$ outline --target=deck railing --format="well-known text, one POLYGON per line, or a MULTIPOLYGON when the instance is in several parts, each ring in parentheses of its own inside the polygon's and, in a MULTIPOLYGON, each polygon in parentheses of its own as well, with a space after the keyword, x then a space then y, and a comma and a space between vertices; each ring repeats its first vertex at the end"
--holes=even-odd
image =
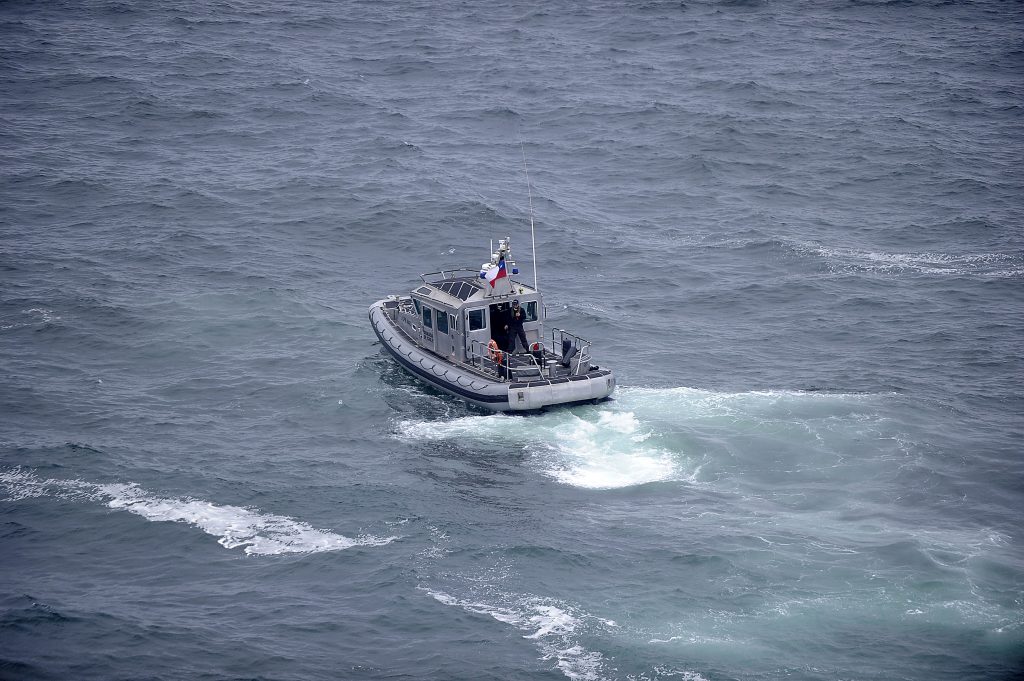
POLYGON ((559 357, 564 366, 567 361, 571 364, 575 359, 575 366, 571 372, 574 376, 582 373, 584 368, 589 369, 591 342, 577 335, 563 329, 551 328, 551 350, 555 356, 559 357))
MULTIPOLYGON (((522 368, 511 366, 511 353, 501 351, 502 359, 499 364, 493 361, 489 347, 480 341, 471 338, 467 359, 470 364, 487 373, 495 373, 502 379, 510 379, 513 369, 517 370, 522 368), (485 364, 485 358, 490 365, 485 364)), ((531 355, 534 364, 539 370, 539 366, 531 355)))
POLYGON ((589 370, 591 342, 577 335, 562 329, 554 328, 551 332, 550 344, 542 340, 530 345, 539 346, 538 351, 516 354, 517 362, 514 366, 511 362, 512 353, 502 351, 502 362, 497 364, 490 359, 490 352, 487 345, 477 339, 471 339, 466 359, 469 364, 486 373, 495 374, 503 380, 513 380, 515 373, 528 371, 537 373, 541 377, 545 376, 545 368, 538 359, 537 354, 549 361, 554 361, 569 369, 570 375, 579 375, 589 370))

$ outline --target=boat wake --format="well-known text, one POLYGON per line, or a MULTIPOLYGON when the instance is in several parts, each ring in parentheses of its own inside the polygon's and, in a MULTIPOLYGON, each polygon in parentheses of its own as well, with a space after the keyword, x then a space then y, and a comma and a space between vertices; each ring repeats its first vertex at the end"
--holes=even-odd
POLYGON ((1016 278, 1024 275, 1024 264, 1019 254, 999 253, 980 253, 954 254, 938 252, 898 252, 870 251, 839 247, 829 247, 813 244, 798 244, 795 248, 797 252, 822 259, 831 271, 838 274, 860 273, 864 272, 888 275, 972 276, 986 278, 1016 278))
POLYGON ((603 630, 618 626, 614 621, 598 618, 578 612, 569 605, 550 599, 529 595, 512 595, 490 594, 481 598, 460 598, 443 591, 419 587, 441 604, 457 607, 467 612, 485 615, 525 632, 522 638, 534 641, 540 650, 544 660, 554 660, 557 667, 566 677, 575 680, 595 681, 608 677, 605 669, 607 661, 601 653, 584 648, 579 640, 583 630, 597 628, 603 630))
POLYGON ((485 446, 522 447, 545 475, 572 486, 594 489, 613 489, 678 478, 693 479, 693 472, 679 468, 686 463, 677 454, 647 443, 652 433, 646 430, 633 413, 608 409, 577 408, 560 410, 529 417, 503 415, 467 416, 447 421, 404 420, 397 424, 399 436, 411 439, 472 441, 485 446))
POLYGON ((358 546, 377 546, 389 543, 397 538, 364 535, 352 538, 315 528, 303 522, 287 517, 229 505, 217 505, 203 500, 157 496, 133 484, 96 484, 78 480, 43 479, 21 468, 0 471, 0 491, 9 502, 41 497, 47 497, 65 500, 99 502, 112 509, 127 511, 152 521, 183 522, 217 538, 219 544, 228 549, 242 548, 247 555, 272 555, 292 553, 314 553, 340 550, 358 546))
POLYGON ((818 442, 824 437, 819 429, 858 424, 873 412, 871 404, 878 396, 814 391, 776 391, 725 393, 688 388, 640 388, 620 387, 614 400, 602 404, 560 409, 529 416, 513 416, 502 414, 465 416, 448 420, 403 419, 396 424, 396 435, 405 439, 469 442, 481 447, 498 446, 506 450, 519 446, 542 473, 566 485, 590 489, 613 489, 666 481, 700 484, 703 470, 719 441, 731 434, 756 432, 818 442))
MULTIPOLYGON (((609 679, 623 678, 615 665, 615 659, 591 648, 606 645, 607 639, 635 635, 612 620, 596 616, 583 611, 576 605, 556 599, 529 594, 510 593, 497 588, 478 585, 463 596, 457 596, 446 590, 422 586, 418 588, 440 603, 471 613, 486 616, 522 631, 522 638, 533 642, 540 651, 542 660, 551 661, 562 674, 573 681, 598 681, 609 679)), ((662 665, 641 676, 629 675, 624 678, 634 681, 657 678, 674 678, 683 681, 705 681, 704 677, 695 671, 674 669, 667 665, 662 665)))

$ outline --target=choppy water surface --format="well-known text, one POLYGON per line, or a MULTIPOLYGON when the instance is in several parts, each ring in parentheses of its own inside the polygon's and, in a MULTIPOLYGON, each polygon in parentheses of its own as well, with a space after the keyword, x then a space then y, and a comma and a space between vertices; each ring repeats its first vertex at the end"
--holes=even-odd
POLYGON ((21 679, 776 679, 1010 679, 1024 671, 1024 465, 1022 458, 1024 282, 1021 5, 1010 2, 837 2, 457 3, 3 3, 0 19, 0 678, 21 679), (538 275, 551 323, 595 340, 597 360, 618 373, 615 400, 527 417, 483 414, 418 385, 382 353, 365 318, 371 301, 412 288, 420 272, 486 260, 488 240, 511 234, 526 280, 533 280, 523 151, 529 160, 537 227, 538 275))

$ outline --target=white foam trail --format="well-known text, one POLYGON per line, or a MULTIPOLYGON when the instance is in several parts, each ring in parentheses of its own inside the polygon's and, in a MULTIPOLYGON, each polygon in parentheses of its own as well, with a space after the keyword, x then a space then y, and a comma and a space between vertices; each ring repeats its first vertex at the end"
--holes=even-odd
POLYGON ((124 510, 152 521, 184 522, 218 538, 218 543, 229 549, 244 547, 244 552, 249 555, 273 555, 289 553, 313 553, 346 549, 355 546, 377 546, 393 542, 397 537, 379 537, 367 535, 351 538, 313 527, 295 519, 230 505, 218 505, 205 501, 188 498, 161 497, 150 493, 133 484, 96 484, 75 480, 41 479, 27 471, 15 469, 0 472, 0 487, 5 493, 5 499, 14 501, 41 496, 101 502, 113 509, 124 510))
POLYGON ((641 413, 646 417, 661 420, 668 419, 676 421, 699 419, 710 417, 732 417, 752 419, 768 418, 773 419, 830 416, 859 410, 863 404, 874 402, 878 396, 868 394, 794 390, 774 390, 731 392, 720 392, 686 387, 664 388, 624 387, 617 391, 617 402, 641 413))
POLYGON ((813 244, 798 244, 797 250, 824 259, 835 272, 875 272, 885 274, 900 274, 904 273, 940 276, 979 276, 999 278, 1018 277, 1024 274, 1024 266, 1019 255, 996 253, 955 254, 932 252, 911 253, 901 252, 864 251, 839 247, 831 248, 813 244))
POLYGON ((551 431, 555 446, 563 456, 546 469, 547 474, 566 484, 589 489, 612 489, 666 480, 677 477, 677 466, 671 452, 643 444, 652 436, 650 432, 644 430, 633 412, 600 411, 596 421, 575 417, 551 431))
POLYGON ((504 438, 524 422, 523 418, 510 416, 500 413, 485 416, 469 416, 443 421, 402 420, 397 425, 397 431, 400 436, 418 439, 435 440, 447 440, 465 437, 474 439, 500 436, 504 438))
POLYGON ((653 668, 654 675, 653 679, 645 675, 638 677, 630 675, 626 677, 628 681, 648 681, 674 679, 681 681, 709 681, 697 672, 683 670, 683 671, 676 670, 662 665, 653 668))
POLYGON ((528 417, 503 415, 469 416, 446 421, 401 421, 397 428, 400 436, 418 439, 443 440, 467 440, 479 442, 499 443, 503 446, 540 445, 531 451, 544 473, 565 484, 592 489, 612 489, 689 476, 680 474, 677 457, 672 453, 646 443, 650 436, 633 413, 616 411, 610 408, 584 408, 572 410, 559 410, 528 417))
POLYGON ((43 308, 32 308, 19 311, 22 314, 33 318, 28 321, 11 321, 9 324, 7 319, 0 319, 0 330, 8 330, 36 324, 47 324, 61 320, 61 317, 56 315, 53 311, 43 308))
POLYGON ((584 649, 575 639, 576 630, 587 620, 595 621, 604 626, 616 626, 614 622, 586 615, 573 614, 567 606, 533 596, 514 598, 511 606, 502 606, 488 603, 457 598, 446 593, 419 587, 436 600, 446 605, 459 607, 468 612, 487 615, 498 621, 515 627, 525 632, 523 638, 536 641, 542 653, 542 659, 555 661, 556 666, 565 676, 574 681, 597 681, 602 678, 605 664, 601 653, 584 649))
POLYGON ((755 391, 728 393, 688 388, 619 388, 613 401, 601 405, 561 409, 527 417, 498 414, 432 421, 407 419, 396 424, 398 436, 414 439, 461 441, 467 443, 494 444, 506 449, 526 446, 533 461, 543 473, 566 485, 591 489, 613 489, 669 480, 697 483, 705 452, 686 451, 686 434, 695 426, 718 422, 726 428, 741 422, 745 428, 768 424, 780 424, 800 430, 822 419, 862 418, 865 407, 872 408, 878 396, 809 391, 755 391))
POLYGON ((30 308, 32 309, 22 310, 22 313, 37 317, 41 323, 48 323, 59 320, 62 318, 56 315, 52 312, 54 311, 43 308, 30 308))

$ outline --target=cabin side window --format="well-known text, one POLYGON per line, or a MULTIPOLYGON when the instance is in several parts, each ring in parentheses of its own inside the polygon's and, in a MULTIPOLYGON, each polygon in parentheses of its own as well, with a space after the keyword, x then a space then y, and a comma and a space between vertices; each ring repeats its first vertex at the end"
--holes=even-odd
POLYGON ((449 330, 448 318, 446 313, 442 310, 436 310, 436 317, 437 331, 441 333, 448 334, 449 330))
POLYGON ((486 322, 485 309, 477 309, 473 310, 470 310, 468 314, 469 318, 469 331, 474 331, 484 329, 486 328, 486 322))
POLYGON ((421 308, 420 303, 418 300, 414 299, 413 301, 417 316, 421 314, 421 308))
POLYGON ((526 303, 525 309, 526 315, 526 319, 523 321, 537 321, 538 317, 537 312, 537 301, 531 301, 526 303))
POLYGON ((423 327, 428 329, 432 327, 432 309, 429 307, 423 305, 422 311, 423 327))

